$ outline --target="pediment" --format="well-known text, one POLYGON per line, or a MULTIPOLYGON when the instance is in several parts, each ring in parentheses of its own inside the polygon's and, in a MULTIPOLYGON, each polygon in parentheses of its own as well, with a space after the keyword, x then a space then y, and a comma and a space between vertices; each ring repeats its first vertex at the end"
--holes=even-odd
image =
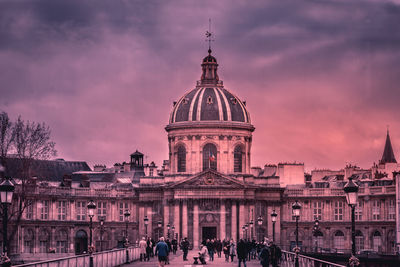
POLYGON ((242 182, 224 175, 216 171, 210 169, 205 171, 204 171, 193 176, 178 182, 177 182, 170 186, 173 188, 245 188, 245 184, 242 182))

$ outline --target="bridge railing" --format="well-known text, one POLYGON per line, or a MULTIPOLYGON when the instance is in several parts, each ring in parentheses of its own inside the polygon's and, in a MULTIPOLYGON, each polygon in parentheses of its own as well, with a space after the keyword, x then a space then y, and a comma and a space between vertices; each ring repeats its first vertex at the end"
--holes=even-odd
MULTIPOLYGON (((346 267, 346 266, 326 261, 306 256, 300 254, 298 255, 299 259, 299 267, 346 267)), ((281 265, 279 266, 286 267, 291 267, 295 266, 295 260, 296 254, 292 252, 284 251, 283 249, 282 254, 281 265)))
MULTIPOLYGON (((130 247, 128 248, 116 249, 94 253, 93 256, 93 267, 110 267, 119 266, 126 263, 126 251, 128 250, 129 263, 130 262, 140 259, 140 249, 136 247, 130 247)), ((16 265, 13 267, 71 267, 69 266, 78 267, 89 267, 90 255, 86 254, 84 255, 74 256, 55 259, 37 262, 29 263, 20 265, 16 265)))

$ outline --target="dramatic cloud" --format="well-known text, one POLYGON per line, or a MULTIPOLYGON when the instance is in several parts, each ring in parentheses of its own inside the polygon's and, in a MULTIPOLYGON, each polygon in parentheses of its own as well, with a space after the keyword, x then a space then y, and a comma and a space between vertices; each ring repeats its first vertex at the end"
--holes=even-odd
POLYGON ((219 73, 227 88, 246 101, 256 128, 253 141, 253 165, 292 161, 305 162, 307 168, 341 168, 347 162, 367 167, 379 159, 383 150, 387 125, 389 125, 396 156, 400 157, 399 91, 400 77, 400 7, 398 1, 365 1, 362 6, 358 1, 248 1, 89 1, 1 1, 0 6, 0 108, 14 118, 20 115, 26 119, 45 122, 51 127, 60 157, 70 160, 85 160, 91 164, 100 163, 111 164, 128 160, 129 154, 137 149, 148 155, 147 161, 155 161, 159 166, 168 155, 165 129, 172 105, 183 93, 192 88, 200 77, 200 64, 207 50, 204 34, 211 17, 216 41, 211 45, 220 65, 219 73))

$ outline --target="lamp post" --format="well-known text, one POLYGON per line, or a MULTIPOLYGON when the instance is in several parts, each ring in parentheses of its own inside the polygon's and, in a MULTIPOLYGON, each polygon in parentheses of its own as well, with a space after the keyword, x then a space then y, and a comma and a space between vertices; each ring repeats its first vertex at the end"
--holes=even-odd
POLYGON ((246 223, 245 226, 246 240, 248 237, 248 223, 246 223))
POLYGON ((257 220, 257 223, 259 227, 258 230, 258 241, 262 240, 261 239, 260 237, 261 231, 261 227, 263 223, 263 220, 261 216, 259 216, 257 220))
POLYGON ((300 215, 301 206, 298 202, 297 199, 296 201, 292 206, 292 210, 294 217, 295 215, 296 225, 296 240, 295 257, 295 267, 299 267, 299 260, 298 256, 300 249, 298 245, 298 222, 300 215))
POLYGON ((103 242, 104 226, 104 219, 103 216, 100 220, 100 251, 103 251, 103 242))
POLYGON ((275 244, 275 225, 277 218, 278 214, 276 213, 275 209, 274 209, 271 214, 272 225, 273 229, 273 241, 275 244))
POLYGON ((359 260, 355 257, 356 253, 355 240, 355 207, 357 203, 358 197, 358 191, 359 187, 353 182, 351 177, 350 177, 348 182, 344 187, 343 189, 346 195, 346 199, 348 204, 351 208, 351 213, 352 235, 352 254, 348 264, 351 266, 358 266, 359 264, 359 260))
POLYGON ((177 236, 176 238, 175 236, 175 226, 173 225, 171 229, 172 229, 173 237, 174 238, 175 238, 178 240, 177 236))
POLYGON ((8 205, 11 205, 12 201, 13 193, 15 189, 15 188, 12 182, 7 178, 0 184, 0 188, 1 202, 3 205, 3 250, 4 256, 7 256, 8 249, 7 238, 7 233, 8 213, 8 205))
POLYGON ((243 240, 245 237, 245 225, 242 226, 243 240))
POLYGON ((170 227, 171 227, 169 223, 167 225, 167 238, 170 238, 170 227))
POLYGON ((313 228, 313 232, 315 239, 315 251, 317 254, 318 250, 318 240, 317 240, 319 233, 319 220, 317 219, 316 218, 314 224, 313 228))
POLYGON ((88 212, 90 220, 90 226, 89 224, 90 232, 90 247, 89 251, 90 257, 89 266, 92 267, 93 267, 93 250, 94 250, 92 242, 92 230, 93 226, 92 224, 92 220, 94 216, 94 211, 96 208, 96 204, 92 201, 94 200, 90 200, 88 204, 87 205, 88 212))
POLYGON ((252 219, 249 224, 250 228, 250 238, 252 241, 253 237, 253 229, 254 223, 252 219))
POLYGON ((145 234, 147 239, 147 229, 149 221, 148 216, 147 218, 147 214, 144 218, 145 230, 145 234))
POLYGON ((158 230, 158 241, 160 238, 161 232, 162 222, 160 221, 157 222, 158 230))
POLYGON ((129 210, 127 209, 126 211, 125 209, 124 216, 126 224, 125 235, 125 239, 126 255, 126 263, 129 263, 129 253, 127 247, 128 249, 128 227, 129 219, 130 215, 131 215, 129 210))

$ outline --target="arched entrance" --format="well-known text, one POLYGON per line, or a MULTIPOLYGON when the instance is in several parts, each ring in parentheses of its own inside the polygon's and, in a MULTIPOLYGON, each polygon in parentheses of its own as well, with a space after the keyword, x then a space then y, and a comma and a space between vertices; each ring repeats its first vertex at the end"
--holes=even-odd
POLYGON ((76 233, 75 238, 75 253, 78 254, 83 254, 83 253, 88 251, 88 239, 86 231, 82 230, 80 230, 76 233))

